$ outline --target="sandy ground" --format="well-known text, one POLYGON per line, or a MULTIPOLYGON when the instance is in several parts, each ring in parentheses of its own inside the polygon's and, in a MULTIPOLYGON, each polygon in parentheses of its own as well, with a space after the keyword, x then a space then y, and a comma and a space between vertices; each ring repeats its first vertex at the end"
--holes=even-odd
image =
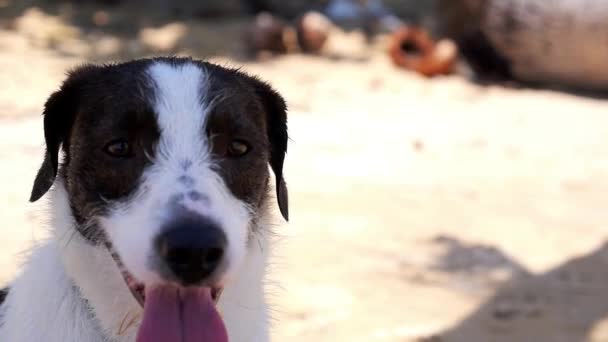
MULTIPOLYGON (((476 86, 457 76, 429 80, 394 69, 379 51, 364 59, 333 59, 293 56, 260 63, 245 63, 244 68, 271 81, 289 99, 291 143, 285 172, 290 186, 292 223, 276 229, 283 237, 278 247, 268 291, 274 305, 273 341, 561 342, 608 341, 608 245, 604 245, 608 231, 608 157, 608 102, 555 92, 476 86)), ((7 282, 17 273, 23 252, 46 235, 44 204, 27 204, 30 187, 42 155, 43 147, 40 111, 46 96, 57 87, 66 69, 85 59, 82 54, 53 50, 35 44, 24 30, 0 30, 0 184, 5 195, 0 198, 0 282, 7 282)))

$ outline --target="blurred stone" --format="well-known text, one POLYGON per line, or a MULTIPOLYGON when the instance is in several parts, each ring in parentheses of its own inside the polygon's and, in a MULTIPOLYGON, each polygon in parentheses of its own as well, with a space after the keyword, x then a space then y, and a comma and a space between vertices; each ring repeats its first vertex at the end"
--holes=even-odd
POLYGON ((478 30, 479 31, 483 7, 486 0, 438 0, 437 11, 437 16, 439 17, 440 23, 439 27, 441 32, 450 36, 462 36, 478 30))
POLYGON ((441 0, 438 9, 441 31, 457 41, 464 56, 479 76, 494 78, 513 78, 520 81, 554 87, 564 87, 576 89, 604 91, 608 90, 608 46, 601 37, 608 37, 608 3, 604 0, 586 0, 583 7, 578 0, 441 0))
POLYGON ((245 31, 243 39, 248 53, 254 55, 261 52, 286 53, 288 50, 286 39, 286 33, 288 29, 287 23, 283 20, 274 16, 269 13, 263 12, 258 14, 252 24, 245 31))
POLYGON ((93 15, 92 19, 94 24, 97 26, 106 26, 109 22, 109 16, 107 12, 102 10, 98 11, 96 11, 93 15))
POLYGON ((299 19, 296 27, 299 46, 303 52, 310 53, 318 53, 324 46, 327 40, 333 26, 331 22, 327 17, 320 13, 311 11, 306 13, 299 19))

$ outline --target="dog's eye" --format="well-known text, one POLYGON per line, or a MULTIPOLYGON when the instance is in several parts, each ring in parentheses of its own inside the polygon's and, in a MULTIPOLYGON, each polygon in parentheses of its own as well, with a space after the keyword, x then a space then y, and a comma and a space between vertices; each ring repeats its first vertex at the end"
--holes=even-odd
POLYGON ((114 140, 109 143, 105 146, 104 151, 109 155, 113 157, 128 157, 132 155, 131 147, 127 141, 123 140, 114 140))
POLYGON ((228 155, 231 157, 239 157, 245 155, 250 149, 249 145, 245 142, 241 140, 233 140, 230 144, 228 148, 228 155))

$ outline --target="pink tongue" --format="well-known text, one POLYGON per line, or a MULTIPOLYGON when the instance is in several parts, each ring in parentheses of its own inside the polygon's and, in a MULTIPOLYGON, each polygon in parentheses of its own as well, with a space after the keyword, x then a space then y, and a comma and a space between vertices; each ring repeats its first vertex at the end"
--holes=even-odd
POLYGON ((137 342, 228 342, 226 329, 211 297, 211 290, 207 288, 200 288, 180 289, 169 286, 163 286, 146 291, 143 320, 137 336, 137 342))

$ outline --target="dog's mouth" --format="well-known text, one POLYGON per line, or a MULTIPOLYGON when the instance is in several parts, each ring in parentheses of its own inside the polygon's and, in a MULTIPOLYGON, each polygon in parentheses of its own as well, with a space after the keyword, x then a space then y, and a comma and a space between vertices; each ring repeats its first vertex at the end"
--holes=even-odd
MULTIPOLYGON (((144 284, 138 281, 123 267, 121 267, 121 272, 124 279, 127 285, 133 296, 136 300, 141 306, 143 308, 145 303, 146 295, 146 289, 144 284)), ((213 287, 210 288, 212 301, 217 305, 222 292, 222 288, 213 287)), ((119 261, 116 262, 119 263, 119 261)))
POLYGON ((140 304, 144 311, 140 328, 137 335, 137 342, 184 341, 208 341, 227 342, 227 332, 222 319, 216 307, 222 291, 222 288, 204 287, 182 288, 172 285, 167 285, 148 288, 134 277, 126 268, 112 246, 108 242, 107 247, 122 275, 126 284, 136 301, 140 304))
MULTIPOLYGON (((146 289, 144 284, 140 282, 127 270, 122 261, 110 243, 106 243, 106 246, 117 266, 125 282, 131 293, 136 300, 140 305, 143 309, 145 303, 146 295, 146 289)), ((212 301, 217 305, 222 292, 222 288, 216 287, 211 287, 210 290, 212 301)))

